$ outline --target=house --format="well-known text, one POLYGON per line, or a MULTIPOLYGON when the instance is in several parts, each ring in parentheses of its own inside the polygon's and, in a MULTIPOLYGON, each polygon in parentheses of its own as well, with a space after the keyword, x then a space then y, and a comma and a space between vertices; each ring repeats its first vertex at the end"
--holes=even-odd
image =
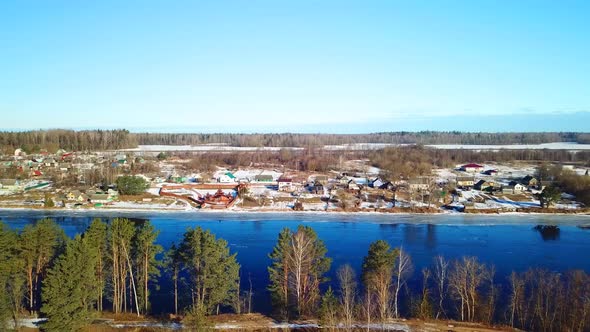
POLYGON ((292 191, 292 179, 288 178, 280 178, 277 180, 278 186, 278 190, 281 191, 285 191, 287 192, 292 191))
POLYGON ((380 188, 385 182, 384 180, 379 177, 373 179, 370 184, 371 184, 371 187, 376 188, 380 188))
POLYGON ((495 176, 499 175, 498 171, 493 169, 489 169, 485 171, 482 174, 490 176, 495 176))
POLYGON ((68 201, 72 201, 83 202, 87 201, 88 197, 77 190, 69 192, 66 196, 66 198, 68 201))
POLYGON ((535 187, 538 185, 538 181, 535 177, 528 175, 521 179, 520 183, 528 187, 535 187))
POLYGON ((50 158, 46 158, 43 162, 46 168, 47 167, 55 167, 59 164, 54 160, 56 159, 50 158))
POLYGON ((231 183, 236 181, 236 179, 234 175, 230 172, 225 172, 217 177, 217 182, 222 183, 231 183))
POLYGON ((255 175, 254 180, 256 182, 273 182, 273 178, 272 175, 268 174, 257 174, 259 175, 255 175))
POLYGON ((314 181, 309 187, 310 192, 316 194, 323 194, 324 192, 324 188, 323 184, 319 181, 314 181))
POLYGON ((465 172, 473 173, 477 173, 482 171, 484 167, 481 165, 473 163, 469 163, 461 166, 460 169, 461 170, 465 172))
POLYGON ((355 181, 351 179, 348 183, 347 185, 347 189, 350 191, 360 191, 361 189, 360 185, 355 182, 355 181))
POLYGON ((313 177, 314 181, 318 181, 323 183, 327 183, 328 181, 328 177, 329 176, 325 175, 318 174, 313 177))
POLYGON ((494 185, 494 182, 491 181, 481 180, 472 186, 477 190, 486 190, 489 188, 493 189, 494 185))
POLYGON ((456 186, 460 188, 470 188, 474 186, 474 177, 470 176, 458 176, 456 179, 456 186))
POLYGON ((508 186, 506 186, 502 187, 502 193, 507 194, 519 194, 523 192, 526 188, 526 187, 519 183, 515 181, 511 181, 508 186))
POLYGON ((338 179, 339 183, 343 185, 347 185, 352 178, 351 177, 347 175, 344 175, 338 179))
POLYGON ((393 183, 389 181, 387 181, 382 184, 382 185, 378 187, 378 189, 391 190, 393 190, 395 187, 393 183))
POLYGON ((409 180, 409 186, 411 190, 417 191, 421 191, 428 190, 432 182, 431 178, 427 177, 416 177, 418 178, 413 178, 409 180))

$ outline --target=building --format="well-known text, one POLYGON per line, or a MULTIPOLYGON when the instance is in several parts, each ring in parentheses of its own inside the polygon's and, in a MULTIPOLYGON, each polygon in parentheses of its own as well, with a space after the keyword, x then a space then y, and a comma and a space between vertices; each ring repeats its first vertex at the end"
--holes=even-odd
POLYGON ((474 189, 479 190, 489 190, 490 187, 492 190, 495 184, 491 181, 481 180, 474 184, 474 189))
POLYGON ((323 194, 324 192, 324 185, 319 181, 314 181, 309 187, 310 192, 316 194, 323 194))
POLYGON ((530 187, 537 187, 538 183, 538 181, 535 177, 528 175, 524 177, 523 177, 520 182, 525 186, 530 187))
POLYGON ((254 180, 256 182, 273 182, 273 178, 272 175, 268 174, 258 174, 260 175, 255 175, 254 180))
POLYGON ((460 176, 456 178, 456 186, 460 188, 472 188, 474 185, 475 184, 474 177, 470 176, 460 176))
POLYGON ((519 194, 523 192, 526 188, 526 187, 519 183, 514 181, 511 181, 508 186, 506 186, 502 187, 502 193, 507 194, 519 194))
POLYGON ((371 184, 371 187, 376 188, 380 188, 384 183, 385 185, 385 181, 379 177, 378 177, 374 179, 373 179, 370 184, 371 184))
POLYGON ((465 172, 473 173, 477 173, 482 171, 484 167, 481 165, 473 163, 469 163, 461 166, 460 169, 461 170, 465 172))
POLYGON ((277 180, 278 186, 278 190, 280 191, 284 191, 289 192, 293 190, 293 188, 292 183, 293 183, 292 179, 288 178, 280 178, 277 180))
POLYGON ((491 169, 489 169, 485 171, 481 174, 492 176, 496 176, 500 174, 499 173, 497 170, 491 169))
POLYGON ((427 177, 416 177, 418 178, 413 178, 409 180, 409 186, 411 190, 418 191, 425 191, 429 189, 432 182, 431 178, 427 177))
POLYGON ((234 175, 230 172, 225 172, 217 177, 216 181, 220 183, 231 183, 236 182, 236 179, 234 175))

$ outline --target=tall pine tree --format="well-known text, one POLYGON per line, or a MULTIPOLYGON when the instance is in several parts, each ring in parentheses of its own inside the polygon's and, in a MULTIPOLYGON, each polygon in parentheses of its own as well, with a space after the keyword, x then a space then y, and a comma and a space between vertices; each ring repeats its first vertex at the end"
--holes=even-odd
POLYGON ((18 329, 18 320, 26 288, 25 287, 26 280, 24 270, 24 262, 20 256, 20 252, 17 233, 7 228, 4 224, 0 222, 0 330, 8 330, 9 319, 13 321, 15 329, 18 329))
POLYGON ((160 231, 156 231, 153 225, 146 221, 136 228, 135 236, 132 241, 133 249, 133 258, 137 283, 137 288, 139 305, 145 314, 150 310, 149 295, 149 283, 153 284, 160 275, 160 262, 156 259, 156 255, 163 251, 160 245, 154 244, 160 231))
POLYGON ((96 262, 98 258, 97 254, 87 242, 79 236, 69 242, 64 253, 58 258, 54 266, 50 268, 43 285, 42 294, 43 304, 41 311, 47 316, 48 320, 43 327, 46 331, 73 331, 78 330, 91 322, 94 310, 93 306, 98 297, 97 286, 97 280, 95 270, 96 262))
POLYGON ((193 292, 192 296, 193 310, 203 310, 207 313, 219 312, 220 305, 230 305, 239 291, 237 287, 239 279, 239 265, 236 260, 236 254, 231 254, 225 240, 217 239, 211 232, 198 228, 188 230, 184 235, 183 240, 179 247, 185 268, 189 275, 189 284, 193 292))

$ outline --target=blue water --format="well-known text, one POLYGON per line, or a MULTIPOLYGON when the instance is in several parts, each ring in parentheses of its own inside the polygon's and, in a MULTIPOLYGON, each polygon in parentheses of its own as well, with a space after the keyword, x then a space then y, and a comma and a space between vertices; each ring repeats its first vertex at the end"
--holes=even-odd
MULTIPOLYGON (((174 242, 179 242, 186 228, 200 226, 227 240, 232 252, 237 252, 237 258, 242 267, 242 288, 247 290, 250 277, 254 293, 254 309, 263 312, 268 311, 267 277, 268 255, 275 243, 279 232, 284 227, 295 228, 300 224, 306 224, 314 228, 327 247, 333 262, 329 276, 334 280, 336 267, 349 262, 360 274, 361 263, 370 243, 379 239, 387 240, 392 246, 402 246, 411 255, 414 266, 414 277, 411 285, 420 285, 420 270, 431 265, 434 256, 441 255, 451 259, 467 255, 476 256, 483 262, 496 265, 496 282, 505 283, 506 277, 512 270, 523 271, 530 267, 541 267, 556 271, 580 269, 590 272, 590 231, 577 226, 590 224, 590 216, 493 215, 378 215, 374 214, 360 215, 328 214, 258 213, 144 213, 60 212, 0 210, 0 219, 11 227, 19 229, 44 217, 54 218, 70 236, 83 232, 95 217, 107 220, 114 217, 123 217, 149 220, 160 232, 157 242, 167 248, 174 242), (547 234, 533 228, 537 225, 559 225, 559 231, 547 234)), ((169 310, 164 304, 173 302, 169 284, 163 282, 160 291, 154 291, 154 301, 160 304, 162 310, 169 310)))

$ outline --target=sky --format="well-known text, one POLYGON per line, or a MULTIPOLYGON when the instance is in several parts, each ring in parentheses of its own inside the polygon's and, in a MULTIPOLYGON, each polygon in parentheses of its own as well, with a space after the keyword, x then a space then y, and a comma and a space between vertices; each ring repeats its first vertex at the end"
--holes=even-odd
POLYGON ((304 132, 353 133, 430 130, 489 131, 590 131, 590 1, 492 0, 471 1, 358 1, 256 0, 174 1, 130 0, 72 1, 0 0, 0 130, 55 128, 89 129, 98 128, 125 128, 135 131, 186 132, 304 132))

